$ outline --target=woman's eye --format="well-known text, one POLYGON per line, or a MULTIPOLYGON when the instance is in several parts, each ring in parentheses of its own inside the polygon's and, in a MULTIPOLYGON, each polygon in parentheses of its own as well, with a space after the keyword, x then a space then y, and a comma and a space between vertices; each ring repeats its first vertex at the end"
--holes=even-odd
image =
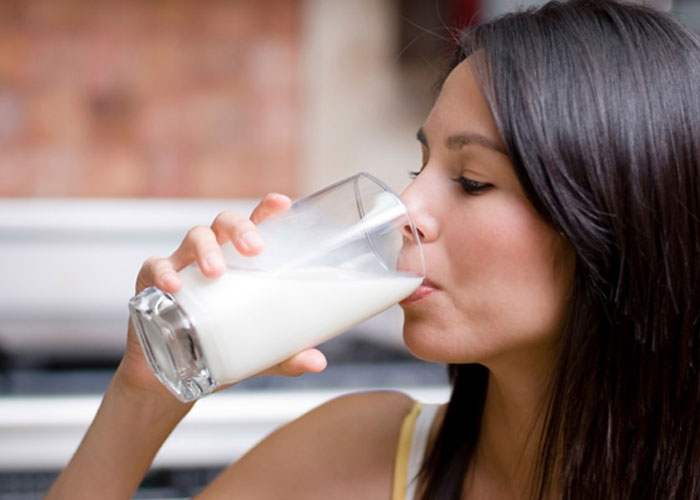
POLYGON ((418 170, 420 171, 409 171, 408 174, 411 179, 415 179, 420 173, 422 171, 418 170))
POLYGON ((458 183, 462 188, 464 192, 468 194, 473 195, 479 194, 494 186, 491 184, 478 182, 465 177, 460 177, 458 178, 453 178, 452 181, 458 183))

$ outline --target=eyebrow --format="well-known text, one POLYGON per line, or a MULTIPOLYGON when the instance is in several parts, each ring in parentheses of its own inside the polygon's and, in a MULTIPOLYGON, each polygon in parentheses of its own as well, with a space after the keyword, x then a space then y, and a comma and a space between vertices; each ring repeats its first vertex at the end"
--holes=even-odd
MULTIPOLYGON (((492 140, 482 135, 470 132, 466 132, 447 137, 445 140, 445 147, 450 150, 458 150, 465 146, 472 145, 478 145, 502 154, 507 156, 507 152, 502 147, 492 140)), ((425 146, 428 147, 428 142, 425 134, 423 128, 420 128, 416 135, 417 139, 425 146)))

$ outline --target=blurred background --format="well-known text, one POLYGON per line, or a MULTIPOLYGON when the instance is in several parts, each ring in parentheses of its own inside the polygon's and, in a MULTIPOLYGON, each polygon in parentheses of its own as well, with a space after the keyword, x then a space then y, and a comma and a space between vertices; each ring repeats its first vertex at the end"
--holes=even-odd
MULTIPOLYGON (((170 254, 191 225, 208 224, 221 209, 248 212, 265 192, 278 191, 297 198, 358 171, 371 172, 400 192, 408 183, 408 171, 420 166, 420 150, 414 135, 431 106, 436 84, 447 62, 454 33, 463 27, 538 1, 478 0, 3 0, 0 4, 0 320, 0 500, 40 498, 71 455, 90 420, 122 352, 127 318, 126 302, 133 293, 135 275, 146 256, 170 254)), ((443 401, 448 395, 444 367, 415 361, 401 346, 401 310, 392 309, 322 347, 331 364, 324 374, 293 379, 261 378, 201 401, 168 441, 135 498, 185 498, 194 494, 216 473, 272 429, 330 397, 355 389, 388 388, 404 390, 425 401, 443 401)), ((671 12, 696 30, 700 30, 700 2, 693 0, 659 0, 646 3, 671 12)))

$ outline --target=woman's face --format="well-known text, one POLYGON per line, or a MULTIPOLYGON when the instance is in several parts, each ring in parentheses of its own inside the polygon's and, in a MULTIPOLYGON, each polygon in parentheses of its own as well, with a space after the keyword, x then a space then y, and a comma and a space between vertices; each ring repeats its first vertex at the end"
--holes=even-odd
MULTIPOLYGON (((455 363, 488 363, 505 355, 552 347, 562 327, 573 274, 573 253, 562 237, 543 221, 526 197, 506 154, 504 145, 470 65, 470 58, 454 69, 448 77, 432 110, 418 134, 423 153, 423 165, 418 175, 402 196, 410 211, 421 236, 427 273, 426 282, 416 293, 401 303, 405 313, 404 340, 414 354, 426 360, 455 363)), ((412 258, 410 249, 405 249, 407 262, 412 258)))

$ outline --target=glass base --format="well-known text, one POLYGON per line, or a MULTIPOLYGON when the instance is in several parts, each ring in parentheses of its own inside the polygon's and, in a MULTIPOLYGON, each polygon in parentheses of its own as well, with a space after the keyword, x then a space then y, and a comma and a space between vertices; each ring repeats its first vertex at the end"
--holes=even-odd
POLYGON ((131 299, 129 305, 132 322, 150 368, 161 382, 179 399, 184 402, 189 402, 213 392, 217 385, 216 381, 212 378, 201 350, 196 331, 189 316, 180 307, 172 296, 154 287, 149 287, 131 299))

